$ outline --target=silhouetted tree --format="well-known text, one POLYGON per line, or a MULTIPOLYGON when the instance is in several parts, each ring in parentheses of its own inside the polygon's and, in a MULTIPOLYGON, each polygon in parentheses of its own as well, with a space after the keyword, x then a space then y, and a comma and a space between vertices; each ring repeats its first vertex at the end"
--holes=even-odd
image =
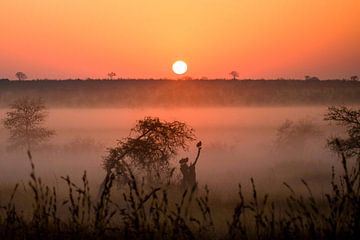
POLYGON ((53 130, 49 130, 42 126, 44 122, 47 115, 46 109, 44 103, 41 99, 21 98, 10 105, 11 110, 6 113, 6 117, 2 120, 4 126, 10 133, 10 139, 11 147, 23 147, 29 150, 34 146, 39 144, 49 139, 55 133, 53 130))
POLYGON ((312 122, 308 120, 301 120, 297 122, 289 121, 291 120, 286 120, 277 130, 277 135, 275 143, 278 149, 283 149, 290 148, 294 150, 298 150, 303 151, 305 147, 306 141, 321 134, 321 132, 316 125, 312 122))
POLYGON ((319 81, 321 80, 317 77, 313 76, 314 77, 309 76, 305 76, 305 80, 308 81, 319 81))
POLYGON ((351 76, 350 80, 351 78, 351 81, 358 81, 359 80, 358 76, 354 75, 355 76, 351 76))
POLYGON ((340 126, 344 126, 347 134, 347 138, 338 137, 334 137, 328 140, 328 144, 331 148, 331 149, 340 153, 344 153, 348 157, 355 157, 360 158, 360 110, 354 110, 343 106, 337 107, 332 106, 328 108, 328 113, 326 114, 324 119, 328 121, 333 121, 340 126))
POLYGON ((182 80, 192 80, 194 79, 190 76, 185 76, 180 79, 182 80))
POLYGON ((195 136, 192 129, 190 128, 184 123, 176 121, 170 122, 162 121, 158 118, 147 117, 142 120, 138 121, 135 127, 130 131, 130 135, 122 140, 119 140, 117 146, 109 149, 109 153, 104 159, 104 167, 107 172, 107 178, 112 173, 116 176, 121 183, 127 182, 129 177, 128 170, 135 171, 136 169, 145 172, 149 180, 155 182, 161 180, 161 177, 167 175, 171 172, 170 163, 180 149, 186 150, 189 142, 195 140, 195 136))
POLYGON ((109 76, 110 80, 112 80, 114 76, 115 78, 116 74, 117 73, 111 72, 107 74, 109 76))
POLYGON ((27 79, 27 75, 25 73, 21 72, 17 72, 15 75, 18 79, 19 81, 26 80, 27 79))
POLYGON ((233 80, 237 80, 235 79, 239 77, 239 73, 236 71, 231 71, 229 74, 232 76, 233 80))

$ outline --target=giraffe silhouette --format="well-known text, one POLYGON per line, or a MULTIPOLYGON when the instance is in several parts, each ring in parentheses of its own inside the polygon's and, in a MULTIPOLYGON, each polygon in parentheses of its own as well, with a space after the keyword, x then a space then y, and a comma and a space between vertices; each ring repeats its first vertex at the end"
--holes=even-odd
POLYGON ((183 158, 179 161, 180 165, 180 170, 183 176, 181 183, 181 187, 184 188, 190 188, 194 187, 197 183, 196 178, 196 165, 198 161, 200 154, 202 146, 201 140, 200 142, 198 142, 196 146, 198 149, 197 155, 193 163, 188 164, 189 158, 183 158))

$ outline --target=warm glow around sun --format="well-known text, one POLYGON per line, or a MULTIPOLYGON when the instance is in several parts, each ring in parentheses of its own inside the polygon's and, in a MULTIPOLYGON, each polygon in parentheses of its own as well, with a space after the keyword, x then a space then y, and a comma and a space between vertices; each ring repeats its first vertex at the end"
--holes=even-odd
POLYGON ((174 73, 179 75, 183 74, 187 72, 187 65, 184 61, 180 60, 177 61, 173 63, 175 64, 172 65, 172 69, 174 73))

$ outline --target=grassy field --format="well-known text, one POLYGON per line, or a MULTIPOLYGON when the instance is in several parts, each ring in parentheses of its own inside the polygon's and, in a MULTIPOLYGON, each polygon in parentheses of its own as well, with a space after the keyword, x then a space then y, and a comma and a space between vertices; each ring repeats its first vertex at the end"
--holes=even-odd
POLYGON ((2 188, 1 195, 7 195, 8 199, 1 197, 0 229, 1 239, 167 239, 331 239, 355 239, 359 238, 360 190, 359 164, 350 164, 342 154, 342 171, 339 176, 332 172, 332 180, 328 183, 331 189, 328 193, 315 197, 310 186, 303 179, 303 186, 306 190, 307 194, 297 194, 288 183, 284 183, 288 195, 282 199, 273 199, 271 195, 257 192, 255 180, 251 179, 251 193, 246 195, 239 184, 238 198, 226 203, 211 198, 211 193, 207 188, 201 189, 194 188, 181 191, 171 183, 155 186, 149 186, 132 175, 132 180, 125 186, 117 186, 112 177, 108 178, 103 191, 97 193, 90 186, 85 172, 80 183, 75 183, 68 177, 62 177, 61 189, 68 189, 60 195, 57 187, 47 185, 37 176, 30 152, 28 152, 31 169, 29 182, 18 184, 13 188, 2 188))
MULTIPOLYGON (((360 166, 358 160, 332 153, 326 145, 326 139, 343 134, 345 130, 323 122, 326 105, 345 102, 358 105, 358 82, 333 81, 310 82, 294 81, 192 81, 188 82, 172 81, 58 81, 0 82, 0 105, 5 106, 11 100, 23 95, 40 95, 50 104, 48 121, 46 125, 57 132, 52 141, 31 153, 6 151, 8 132, 0 128, 0 167, 1 171, 0 200, 0 239, 339 239, 358 239, 360 235, 360 166), (116 140, 126 136, 136 120, 145 116, 155 115, 167 121, 179 120, 187 123, 196 129, 198 138, 203 141, 204 151, 197 170, 199 183, 198 187, 185 190, 179 187, 179 175, 167 183, 149 185, 141 176, 133 174, 130 168, 131 181, 124 185, 119 185, 110 174, 103 190, 99 192, 99 185, 105 174, 100 165, 107 148, 113 146, 116 140), (285 119, 290 119, 300 131, 290 137, 297 139, 276 149, 275 143, 277 131, 285 119), (306 135, 303 126, 315 129, 318 135, 306 135), (214 100, 220 107, 199 108, 204 105, 211 105, 214 100), (108 104, 122 108, 99 108, 108 104), (283 105, 287 107, 265 107, 261 105, 283 105), (229 107, 244 105, 260 105, 255 107, 229 107), (176 108, 191 103, 190 108, 176 108), (309 105, 309 107, 293 107, 292 105, 309 105), (64 98, 57 98, 64 93, 69 94, 64 98), (141 107, 151 103, 152 108, 141 107), (189 93, 184 90, 193 87, 189 93)), ((189 152, 181 152, 179 156, 194 156, 192 148, 189 152)), ((4 115, 7 109, 2 108, 0 114, 4 115)))

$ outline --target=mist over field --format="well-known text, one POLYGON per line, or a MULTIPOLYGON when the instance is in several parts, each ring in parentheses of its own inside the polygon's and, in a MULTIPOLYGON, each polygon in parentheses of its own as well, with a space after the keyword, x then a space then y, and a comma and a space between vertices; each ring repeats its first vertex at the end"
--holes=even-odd
MULTIPOLYGON (((71 81, 49 82, 34 81, 17 83, 5 81, 0 90, 0 116, 3 121, 11 110, 8 105, 18 99, 41 98, 46 106, 46 117, 42 127, 55 131, 55 135, 41 145, 32 147, 30 156, 26 148, 14 149, 10 147, 9 132, 1 125, 0 132, 0 203, 10 202, 7 209, 15 204, 27 216, 37 209, 34 204, 47 204, 47 200, 37 199, 41 196, 41 184, 56 188, 58 201, 63 201, 58 212, 60 219, 78 215, 76 208, 86 209, 75 204, 71 186, 84 198, 92 196, 95 202, 109 175, 109 171, 104 169, 105 158, 116 148, 119 140, 128 141, 131 129, 148 117, 162 121, 183 123, 194 130, 195 139, 189 143, 189 147, 170 158, 170 167, 175 169, 168 185, 164 189, 164 199, 170 198, 170 202, 183 201, 188 195, 181 186, 185 177, 181 171, 179 160, 188 157, 192 163, 199 152, 199 140, 201 154, 196 166, 196 180, 199 188, 193 193, 201 210, 191 210, 189 225, 194 217, 203 214, 207 225, 205 206, 211 207, 214 231, 222 235, 231 233, 230 219, 235 216, 239 202, 239 183, 243 195, 256 200, 255 188, 260 197, 270 193, 272 204, 277 203, 280 221, 286 201, 303 201, 301 196, 310 194, 318 203, 317 207, 323 208, 326 194, 338 188, 331 184, 333 173, 341 176, 344 164, 339 153, 329 147, 329 140, 336 136, 346 136, 345 128, 324 119, 330 111, 328 107, 345 105, 357 110, 360 105, 358 82, 286 82, 225 81, 213 82, 172 82, 168 81, 150 82, 71 81), (35 166, 35 174, 42 178, 36 184, 30 158, 35 166), (14 185, 19 187, 15 199, 11 193, 14 185), (35 202, 30 200, 31 190, 35 193, 35 202), (211 199, 205 200, 207 188, 210 192, 211 199), (298 199, 289 197, 292 193, 300 194, 298 199), (70 214, 65 206, 71 203, 70 214), (83 185, 90 190, 84 190, 77 187, 83 185), (192 87, 191 93, 184 90, 192 87), (86 170, 86 177, 81 177, 86 170)), ((140 202, 144 189, 154 189, 158 184, 143 171, 135 173, 134 181, 122 186, 119 181, 108 193, 115 205, 105 207, 109 210, 123 205, 129 200, 125 196, 135 191, 140 202), (135 186, 135 182, 145 188, 140 191, 135 186)), ((253 225, 249 218, 256 209, 264 207, 269 214, 275 214, 275 210, 265 201, 252 209, 252 201, 242 207, 250 211, 234 222, 245 221, 252 233, 253 225)), ((196 208, 191 194, 188 198, 190 208, 196 208)), ((153 192, 151 203, 156 205, 157 197, 153 192)), ((355 161, 349 161, 348 167, 356 166, 355 161)), ((143 211, 151 211, 152 207, 144 206, 143 211)), ((165 217, 171 220, 173 213, 165 217)), ((125 213, 122 207, 118 214, 125 213)), ((316 225, 322 223, 315 218, 316 225)), ((116 225, 122 235, 122 228, 116 225)), ((293 224, 292 216, 288 221, 293 224)), ((300 217, 307 213, 300 212, 300 217)))
MULTIPOLYGON (((155 116, 167 121, 182 121, 194 128, 197 138, 203 142, 203 152, 197 168, 198 180, 201 185, 207 184, 220 195, 228 195, 236 190, 238 183, 249 184, 250 177, 255 177, 260 187, 264 186, 268 191, 278 191, 283 181, 298 184, 301 177, 313 182, 319 190, 326 187, 321 184, 329 178, 330 166, 336 164, 337 157, 326 145, 326 138, 336 132, 337 128, 331 127, 323 119, 323 115, 327 111, 327 107, 218 107, 210 108, 111 108, 92 109, 82 108, 48 108, 49 117, 46 125, 52 129, 56 129, 56 135, 49 143, 32 151, 38 172, 49 181, 56 182, 60 177, 68 174, 75 177, 81 175, 84 170, 88 172, 91 182, 95 185, 99 185, 105 173, 101 166, 103 157, 107 154, 107 148, 115 146, 117 140, 127 137, 131 129, 138 120, 148 116, 155 116), (307 138, 303 149, 280 149, 275 146, 277 130, 286 119, 296 121, 306 120, 320 129, 321 135, 307 138)), ((1 147, 1 184, 13 183, 27 179, 30 167, 25 151, 11 151, 6 148, 7 134, 3 128, 0 135, 1 147)), ((191 160, 195 158, 196 150, 194 142, 187 152, 180 152, 178 159, 188 156, 191 160)), ((1 109, 0 113, 3 117, 7 109, 1 109)), ((173 160, 173 166, 178 169, 178 163, 173 160)))

